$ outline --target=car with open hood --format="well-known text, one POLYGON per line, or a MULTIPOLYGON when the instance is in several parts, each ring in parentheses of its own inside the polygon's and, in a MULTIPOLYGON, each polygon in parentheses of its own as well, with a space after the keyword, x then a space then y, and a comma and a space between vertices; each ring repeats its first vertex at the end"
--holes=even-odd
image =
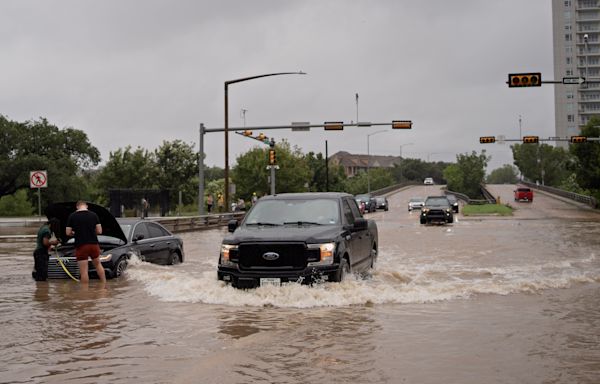
MULTIPOLYGON (((183 241, 158 223, 150 220, 135 218, 122 218, 116 219, 108 210, 96 204, 88 203, 88 209, 98 215, 102 229, 102 235, 97 235, 101 251, 100 260, 109 278, 119 277, 126 269, 128 261, 133 254, 144 261, 166 265, 178 264, 184 261, 183 241)), ((76 277, 80 276, 75 255, 74 239, 66 236, 66 225, 69 215, 76 211, 75 202, 64 202, 49 205, 46 210, 46 216, 50 218, 55 217, 60 221, 61 233, 56 236, 60 238, 61 245, 55 250, 50 252, 48 271, 48 278, 68 278, 67 274, 59 263, 59 259, 71 274, 76 277)), ((95 269, 90 260, 89 269, 91 275, 95 276, 95 269)))

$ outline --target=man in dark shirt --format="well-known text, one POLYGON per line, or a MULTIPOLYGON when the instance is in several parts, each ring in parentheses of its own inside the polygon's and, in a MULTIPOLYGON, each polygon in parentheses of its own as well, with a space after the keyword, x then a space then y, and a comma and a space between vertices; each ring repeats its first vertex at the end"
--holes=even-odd
POLYGON ((88 258, 90 258, 102 283, 106 282, 105 272, 99 259, 100 251, 97 235, 102 234, 102 228, 98 216, 93 212, 89 211, 86 201, 78 201, 76 204, 77 211, 72 213, 68 219, 66 229, 66 236, 75 236, 75 254, 80 272, 80 282, 86 285, 89 281, 88 268, 88 258))
POLYGON ((36 247, 33 254, 34 258, 34 270, 32 273, 32 277, 37 281, 46 281, 48 274, 48 267, 49 251, 51 247, 55 246, 59 243, 56 236, 60 234, 60 224, 59 220, 55 218, 51 218, 47 223, 41 226, 37 234, 36 247))

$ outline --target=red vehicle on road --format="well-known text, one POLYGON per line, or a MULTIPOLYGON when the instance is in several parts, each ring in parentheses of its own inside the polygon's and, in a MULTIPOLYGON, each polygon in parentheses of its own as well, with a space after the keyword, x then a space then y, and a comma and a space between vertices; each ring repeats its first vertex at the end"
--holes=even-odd
POLYGON ((533 200, 533 192, 530 188, 526 187, 519 186, 515 191, 514 189, 514 200, 518 202, 521 201, 532 202, 533 200))

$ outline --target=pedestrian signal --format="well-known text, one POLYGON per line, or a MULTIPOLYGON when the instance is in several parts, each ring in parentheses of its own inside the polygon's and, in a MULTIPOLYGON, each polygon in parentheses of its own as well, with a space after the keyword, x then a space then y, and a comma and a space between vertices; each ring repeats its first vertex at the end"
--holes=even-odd
POLYGON ((343 122, 325 122, 324 125, 324 129, 327 130, 343 130, 343 122))
POLYGON ((392 121, 392 129, 412 129, 412 121, 392 121))
POLYGON ((490 143, 495 143, 496 139, 495 140, 495 136, 486 136, 484 137, 480 137, 480 142, 481 144, 490 143))
POLYGON ((528 73, 508 74, 508 87, 527 87, 542 86, 542 78, 541 73, 528 73))
POLYGON ((274 150, 269 150, 269 165, 276 165, 276 151, 274 150))
POLYGON ((524 136, 522 140, 523 140, 523 143, 539 143, 539 136, 524 136))
POLYGON ((587 137, 585 136, 571 136, 570 141, 572 143, 583 143, 587 142, 587 137))
POLYGON ((250 130, 245 130, 244 132, 243 130, 243 135, 246 136, 251 136, 253 132, 250 130))

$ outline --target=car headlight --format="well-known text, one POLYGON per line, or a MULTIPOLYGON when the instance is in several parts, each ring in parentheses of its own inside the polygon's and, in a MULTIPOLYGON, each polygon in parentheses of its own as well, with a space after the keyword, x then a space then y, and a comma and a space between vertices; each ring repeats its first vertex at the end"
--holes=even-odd
POLYGON ((221 264, 224 265, 235 265, 236 263, 230 260, 230 253, 232 250, 236 250, 238 249, 238 245, 222 244, 221 247, 221 255, 220 253, 221 259, 221 264))
POLYGON ((102 262, 106 262, 111 260, 112 258, 112 253, 110 253, 108 254, 100 255, 99 259, 101 263, 102 262))
POLYGON ((336 244, 332 242, 331 243, 313 244, 309 244, 308 247, 310 249, 319 249, 320 253, 320 261, 316 262, 311 262, 307 265, 312 266, 325 265, 329 265, 333 264, 334 257, 336 244))

